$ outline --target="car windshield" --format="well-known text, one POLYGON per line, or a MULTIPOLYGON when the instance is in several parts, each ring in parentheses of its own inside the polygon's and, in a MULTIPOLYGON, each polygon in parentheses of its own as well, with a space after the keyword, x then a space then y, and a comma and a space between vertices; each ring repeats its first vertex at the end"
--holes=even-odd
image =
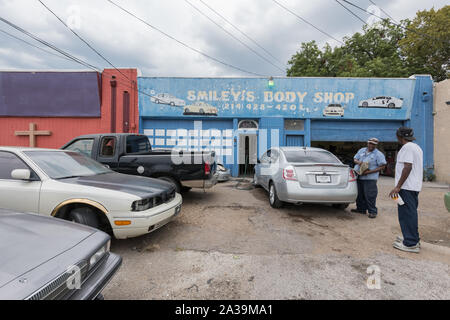
POLYGON ((303 150, 299 151, 284 151, 285 156, 287 161, 293 163, 317 163, 326 164, 330 163, 335 164, 339 164, 340 162, 333 154, 327 151, 318 151, 303 150))
POLYGON ((112 171, 101 164, 88 157, 76 152, 42 151, 29 151, 24 153, 52 179, 62 179, 74 177, 92 176, 112 172, 112 171))

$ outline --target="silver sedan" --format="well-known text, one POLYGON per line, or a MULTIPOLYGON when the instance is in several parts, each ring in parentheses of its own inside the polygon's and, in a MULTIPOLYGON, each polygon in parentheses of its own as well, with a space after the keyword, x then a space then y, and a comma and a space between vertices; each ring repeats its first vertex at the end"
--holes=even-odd
POLYGON ((356 201, 357 193, 356 173, 350 167, 342 163, 338 158, 328 151, 319 148, 303 147, 281 147, 268 150, 259 160, 255 167, 254 184, 262 186, 269 192, 269 200, 271 207, 280 208, 284 202, 297 204, 306 203, 328 203, 339 209, 344 209, 356 201))

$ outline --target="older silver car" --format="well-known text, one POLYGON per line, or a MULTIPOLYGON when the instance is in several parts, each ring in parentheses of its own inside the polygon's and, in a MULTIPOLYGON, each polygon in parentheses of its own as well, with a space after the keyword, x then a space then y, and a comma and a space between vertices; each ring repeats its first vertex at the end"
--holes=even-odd
POLYGON ((80 300, 103 299, 101 292, 112 278, 123 262, 121 257, 110 252, 110 236, 99 230, 84 225, 34 214, 11 211, 0 209, 0 300, 80 300))
POLYGON ((355 202, 357 195, 356 173, 350 167, 342 163, 338 158, 328 151, 319 148, 303 147, 281 147, 268 150, 259 160, 255 167, 254 184, 262 186, 269 192, 269 200, 271 207, 280 208, 284 202, 297 204, 306 203, 328 203, 339 209, 345 209, 351 203, 355 202))

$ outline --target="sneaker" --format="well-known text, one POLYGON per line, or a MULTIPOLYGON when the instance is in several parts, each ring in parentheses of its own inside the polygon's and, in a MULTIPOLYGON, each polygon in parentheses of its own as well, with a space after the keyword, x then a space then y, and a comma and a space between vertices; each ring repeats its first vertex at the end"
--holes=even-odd
MULTIPOLYGON (((398 242, 403 243, 404 238, 402 237, 404 236, 397 236, 395 240, 395 242, 398 242)), ((420 245, 420 240, 417 245, 420 249, 421 243, 420 245)))
POLYGON ((349 211, 362 214, 366 214, 366 211, 362 211, 357 209, 352 209, 349 211))
POLYGON ((420 251, 420 246, 418 245, 412 246, 410 247, 406 246, 401 242, 394 242, 393 245, 393 247, 399 250, 407 252, 415 253, 419 253, 420 251))
POLYGON ((370 215, 369 213, 369 218, 373 219, 377 217, 377 214, 375 214, 371 213, 370 215))

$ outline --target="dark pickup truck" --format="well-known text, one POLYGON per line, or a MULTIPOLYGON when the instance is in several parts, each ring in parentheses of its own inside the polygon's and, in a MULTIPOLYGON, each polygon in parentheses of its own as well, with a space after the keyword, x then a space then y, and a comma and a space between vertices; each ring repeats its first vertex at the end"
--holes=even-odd
POLYGON ((157 149, 153 150, 148 138, 144 135, 132 134, 115 134, 96 134, 80 136, 72 140, 62 147, 62 149, 76 151, 82 153, 107 166, 111 169, 120 173, 157 178, 170 182, 175 185, 177 192, 187 191, 193 188, 200 188, 205 189, 213 187, 217 183, 215 156, 215 152, 200 152, 182 151, 174 153, 169 149, 157 149))

